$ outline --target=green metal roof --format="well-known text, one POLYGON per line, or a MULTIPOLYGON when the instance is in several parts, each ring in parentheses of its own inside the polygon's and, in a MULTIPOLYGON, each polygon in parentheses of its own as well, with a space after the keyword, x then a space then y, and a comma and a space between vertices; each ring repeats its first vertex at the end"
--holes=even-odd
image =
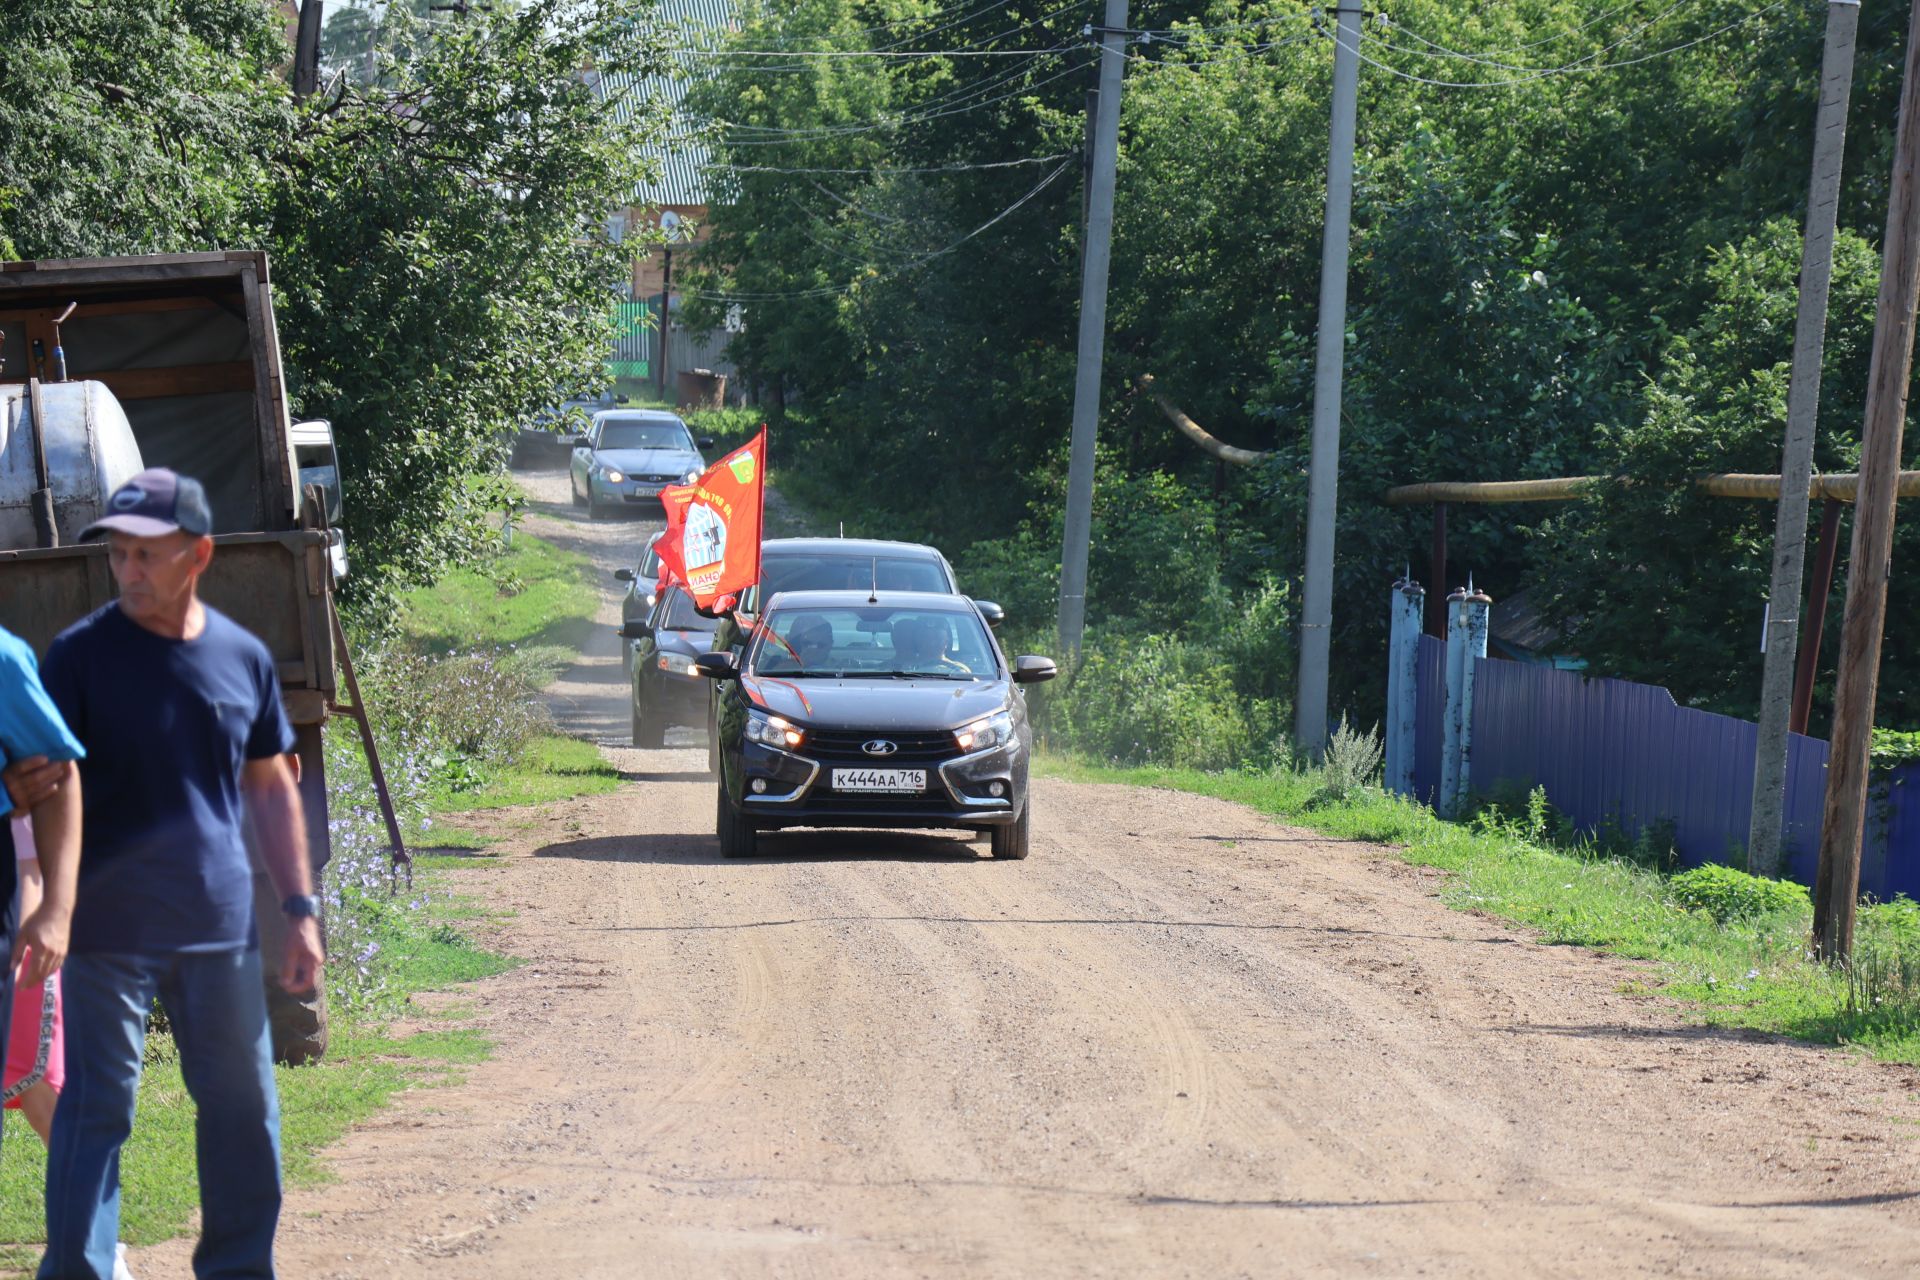
MULTIPOLYGON (((617 111, 624 115, 651 101, 664 100, 673 112, 668 141, 648 152, 658 171, 655 178, 638 182, 627 198, 628 204, 703 205, 710 203, 707 170, 713 159, 709 148, 694 136, 700 123, 684 114, 683 103, 693 75, 697 73, 695 59, 683 52, 673 55, 682 73, 669 76, 635 76, 623 74, 595 77, 595 89, 604 99, 615 99, 617 111)), ((672 33, 683 47, 710 47, 715 41, 710 32, 726 31, 738 25, 737 0, 658 0, 655 17, 661 27, 672 33)))

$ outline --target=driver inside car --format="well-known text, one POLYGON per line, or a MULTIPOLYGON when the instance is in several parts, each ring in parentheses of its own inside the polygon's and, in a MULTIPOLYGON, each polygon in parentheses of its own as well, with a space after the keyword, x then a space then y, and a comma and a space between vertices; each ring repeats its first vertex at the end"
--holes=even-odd
POLYGON ((934 619, 922 618, 902 618, 895 622, 892 630, 897 661, 900 669, 906 672, 934 674, 973 674, 968 667, 948 656, 945 651, 947 638, 945 625, 934 619))

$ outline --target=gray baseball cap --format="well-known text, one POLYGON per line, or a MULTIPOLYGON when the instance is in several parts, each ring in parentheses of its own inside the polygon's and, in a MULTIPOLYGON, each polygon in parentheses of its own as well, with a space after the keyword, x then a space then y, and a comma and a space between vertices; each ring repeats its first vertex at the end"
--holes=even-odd
POLYGON ((163 467, 146 469, 116 489, 106 502, 107 513, 80 532, 82 542, 116 531, 139 537, 155 537, 177 532, 199 535, 211 535, 211 513, 204 488, 199 481, 163 467))

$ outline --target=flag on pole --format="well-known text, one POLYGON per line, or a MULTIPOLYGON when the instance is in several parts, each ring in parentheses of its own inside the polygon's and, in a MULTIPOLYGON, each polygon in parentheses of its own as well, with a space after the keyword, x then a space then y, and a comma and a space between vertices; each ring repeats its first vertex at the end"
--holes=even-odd
POLYGON ((709 609, 724 597, 735 596, 759 580, 765 481, 766 430, 764 426, 752 441, 717 461, 691 485, 666 487, 661 494, 667 527, 656 548, 662 564, 662 581, 682 585, 699 608, 709 609))

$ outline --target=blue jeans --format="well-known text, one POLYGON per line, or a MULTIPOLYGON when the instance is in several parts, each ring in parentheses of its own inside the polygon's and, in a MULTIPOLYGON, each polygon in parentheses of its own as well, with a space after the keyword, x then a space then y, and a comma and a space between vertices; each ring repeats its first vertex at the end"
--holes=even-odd
POLYGON ((273 1277, 272 1248, 281 1201, 278 1110, 259 952, 250 949, 165 955, 70 954, 63 969, 67 1077, 53 1119, 46 1185, 47 1247, 37 1280, 111 1280, 119 1230, 119 1155, 133 1123, 147 1017, 156 994, 168 1012, 186 1087, 194 1101, 203 1229, 192 1262, 198 1280, 273 1277))

